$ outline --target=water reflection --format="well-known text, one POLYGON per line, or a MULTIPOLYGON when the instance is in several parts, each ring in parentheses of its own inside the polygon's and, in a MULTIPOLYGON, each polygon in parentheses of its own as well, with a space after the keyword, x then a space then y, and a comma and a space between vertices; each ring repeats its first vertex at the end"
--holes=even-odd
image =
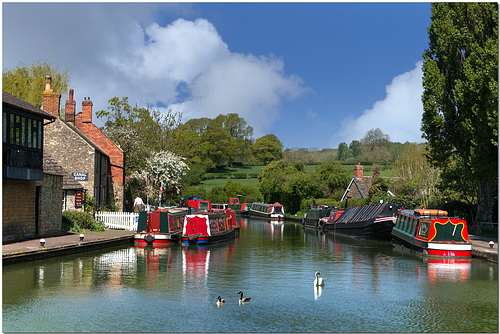
POLYGON ((4 331, 39 332, 66 331, 93 332, 199 332, 469 332, 498 331, 497 315, 498 311, 498 264, 475 259, 455 260, 430 259, 394 249, 389 242, 361 240, 307 228, 295 223, 242 219, 240 237, 224 243, 202 247, 174 245, 164 249, 152 248, 121 247, 5 266, 3 270, 3 299, 4 331), (238 290, 252 297, 252 302, 244 307, 238 307, 238 290), (314 287, 314 271, 319 271, 325 279, 325 287, 314 287), (82 313, 87 318, 102 319, 98 324, 81 322, 82 313), (223 308, 215 307, 218 295, 227 300, 223 308), (115 316, 105 320, 101 316, 110 310, 115 316), (161 314, 151 315, 146 310, 162 310, 161 314), (34 315, 45 320, 42 324, 34 320, 34 315), (138 317, 146 320, 136 327, 138 317), (66 311, 75 308, 81 313, 66 311), (78 323, 70 328, 68 323, 78 323))

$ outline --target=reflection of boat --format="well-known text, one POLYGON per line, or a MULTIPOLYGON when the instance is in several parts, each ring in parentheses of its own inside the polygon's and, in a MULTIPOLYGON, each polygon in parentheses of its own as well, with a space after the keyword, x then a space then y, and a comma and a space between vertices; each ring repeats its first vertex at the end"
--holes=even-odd
POLYGON ((331 208, 317 208, 309 209, 304 217, 303 221, 303 225, 306 227, 314 227, 312 228, 324 227, 324 226, 328 219, 333 208, 329 207, 331 208))
POLYGON ((430 210, 404 210, 400 211, 394 228, 392 232, 393 244, 399 245, 426 256, 445 257, 471 257, 471 244, 469 240, 466 221, 459 218, 449 218, 446 211, 430 210))
POLYGON ((134 236, 134 245, 140 247, 145 247, 148 245, 155 247, 169 247, 172 240, 178 240, 181 234, 184 217, 188 210, 184 208, 172 208, 159 211, 150 212, 142 211, 139 214, 139 218, 137 232, 134 236))
POLYGON ((471 258, 428 258, 427 262, 428 264, 428 276, 430 282, 441 281, 447 281, 452 282, 465 281, 469 278, 471 267, 471 258))
POLYGON ((358 237, 374 239, 386 239, 390 240, 392 230, 397 213, 397 208, 391 202, 354 207, 350 207, 343 210, 332 210, 329 218, 323 229, 327 231, 358 237))
POLYGON ((235 236, 235 232, 239 227, 234 210, 230 209, 222 210, 204 211, 197 213, 186 215, 184 218, 182 234, 182 243, 186 245, 191 244, 205 244, 221 242, 232 238, 235 236))
POLYGON ((282 220, 285 218, 283 205, 277 202, 273 204, 259 203, 252 203, 251 207, 249 208, 249 212, 250 216, 275 220, 282 220))

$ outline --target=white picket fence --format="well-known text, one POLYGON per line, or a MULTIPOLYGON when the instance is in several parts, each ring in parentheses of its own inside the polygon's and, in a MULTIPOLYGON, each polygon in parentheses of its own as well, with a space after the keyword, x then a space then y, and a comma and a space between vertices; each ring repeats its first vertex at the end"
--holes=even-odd
POLYGON ((137 231, 138 220, 139 214, 130 212, 95 212, 95 219, 104 222, 105 226, 111 229, 120 229, 133 231, 137 231))

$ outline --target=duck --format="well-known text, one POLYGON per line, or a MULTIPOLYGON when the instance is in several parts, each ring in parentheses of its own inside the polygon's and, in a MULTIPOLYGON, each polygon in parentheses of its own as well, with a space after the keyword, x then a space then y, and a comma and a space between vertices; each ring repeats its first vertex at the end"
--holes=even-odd
POLYGON ((216 301, 217 306, 219 306, 225 304, 225 300, 220 297, 222 296, 218 296, 217 299, 217 303, 216 301))
POLYGON ((314 286, 324 286, 324 283, 323 278, 319 277, 321 274, 319 272, 315 272, 315 277, 316 277, 314 281, 314 286))
POLYGON ((240 303, 245 303, 250 301, 251 297, 243 297, 243 292, 240 291, 238 294, 240 294, 239 304, 240 303))

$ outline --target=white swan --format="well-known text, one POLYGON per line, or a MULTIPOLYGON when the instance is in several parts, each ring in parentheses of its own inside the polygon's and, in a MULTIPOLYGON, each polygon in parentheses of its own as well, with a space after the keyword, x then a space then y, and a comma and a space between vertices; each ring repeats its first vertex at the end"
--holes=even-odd
POLYGON ((240 294, 239 304, 240 303, 245 303, 250 301, 251 297, 243 297, 243 292, 240 291, 238 294, 240 294))
POLYGON ((220 298, 222 297, 220 296, 217 297, 217 303, 216 301, 217 306, 220 306, 225 304, 225 300, 220 298))
POLYGON ((324 286, 324 283, 323 278, 319 277, 321 274, 319 272, 315 272, 315 277, 316 277, 314 281, 314 286, 324 286))

